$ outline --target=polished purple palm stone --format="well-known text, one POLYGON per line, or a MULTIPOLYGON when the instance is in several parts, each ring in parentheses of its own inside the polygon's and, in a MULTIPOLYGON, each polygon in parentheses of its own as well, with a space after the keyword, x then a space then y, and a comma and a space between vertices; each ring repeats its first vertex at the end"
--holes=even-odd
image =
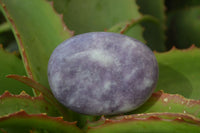
POLYGON ((48 66, 48 78, 50 86, 54 95, 63 105, 72 110, 83 114, 96 115, 108 115, 128 112, 137 108, 145 102, 150 96, 155 88, 158 77, 158 67, 156 59, 152 51, 144 44, 130 37, 120 34, 105 32, 91 32, 75 36, 63 42, 55 49, 50 58, 48 66))

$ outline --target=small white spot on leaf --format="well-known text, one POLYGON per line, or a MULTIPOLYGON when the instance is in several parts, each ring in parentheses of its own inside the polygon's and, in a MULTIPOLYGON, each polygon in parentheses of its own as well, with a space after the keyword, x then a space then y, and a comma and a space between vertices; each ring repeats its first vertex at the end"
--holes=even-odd
POLYGON ((168 102, 168 98, 164 98, 164 102, 168 103, 166 102, 168 102))

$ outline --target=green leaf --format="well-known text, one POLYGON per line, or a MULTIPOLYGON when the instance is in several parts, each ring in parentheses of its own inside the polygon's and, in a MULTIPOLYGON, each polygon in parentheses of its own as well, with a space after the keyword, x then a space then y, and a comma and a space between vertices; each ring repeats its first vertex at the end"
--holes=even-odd
POLYGON ((42 130, 43 132, 62 133, 82 133, 82 131, 77 127, 76 127, 74 122, 72 123, 65 121, 63 121, 62 117, 50 117, 45 114, 34 114, 30 115, 23 111, 19 111, 21 112, 14 113, 10 115, 6 116, 0 118, 0 128, 4 128, 5 131, 7 128, 16 129, 29 129, 29 131, 36 130, 42 130))
POLYGON ((200 55, 200 49, 196 48, 194 46, 187 50, 178 50, 174 48, 171 51, 163 53, 155 53, 159 66, 159 78, 156 89, 155 91, 162 90, 167 93, 177 94, 177 93, 182 95, 187 98, 198 99, 199 99, 200 93, 200 84, 199 80, 200 70, 200 61, 199 63, 200 55))
POLYGON ((24 92, 23 92, 19 95, 13 95, 7 91, 2 95, 0 97, 0 108, 1 108, 0 112, 0 116, 11 114, 18 111, 23 110, 30 114, 48 113, 46 114, 53 116, 59 115, 58 114, 58 112, 57 112, 55 107, 48 103, 44 100, 43 96, 33 97, 30 96, 24 92))
POLYGON ((6 22, 6 23, 1 24, 0 27, 0 35, 2 33, 10 30, 10 26, 9 23, 6 22))
POLYGON ((89 128, 88 133, 112 133, 110 132, 117 133, 136 133, 141 132, 141 133, 145 132, 154 133, 161 132, 165 132, 169 133, 171 132, 176 133, 183 132, 181 133, 194 132, 199 132, 200 130, 200 119, 198 119, 192 116, 184 114, 164 113, 151 113, 147 114, 141 114, 125 116, 115 117, 110 119, 104 118, 103 118, 99 121, 97 123, 93 123, 89 125, 89 128))
POLYGON ((74 117, 69 115, 74 112, 69 111, 57 101, 50 90, 40 84, 33 80, 29 78, 24 76, 14 75, 8 75, 7 78, 11 78, 19 81, 26 84, 31 87, 40 92, 42 92, 42 95, 43 93, 45 99, 51 103, 53 106, 54 104, 54 107, 58 109, 63 116, 69 120, 73 120, 74 119, 70 117, 74 117))
POLYGON ((63 23, 60 16, 55 12, 50 3, 44 0, 5 0, 0 0, 1 8, 4 14, 11 25, 14 34, 17 40, 26 70, 29 76, 30 77, 38 81, 43 85, 48 87, 47 72, 47 68, 48 60, 54 48, 63 41, 73 35, 71 33, 63 23))
POLYGON ((137 19, 133 19, 129 21, 119 23, 110 28, 111 29, 105 30, 108 32, 112 32, 124 34, 134 38, 144 43, 145 43, 145 41, 142 36, 142 31, 144 30, 140 29, 137 28, 140 28, 141 23, 146 21, 149 22, 153 23, 158 24, 159 21, 154 17, 147 15, 146 15, 142 16, 143 17, 137 19))
MULTIPOLYGON (((111 27, 118 24, 118 23, 122 23, 133 19, 137 19, 141 17, 140 13, 138 11, 138 7, 135 1, 136 0, 125 0, 127 1, 121 0, 83 0, 85 1, 79 0, 54 0, 55 9, 59 11, 57 12, 63 13, 65 23, 69 26, 69 28, 75 31, 75 34, 79 34, 87 32, 96 31, 103 31, 110 28, 111 27)), ((138 33, 142 33, 142 29, 141 26, 140 26, 135 29, 130 30, 134 33, 136 32, 138 33)), ((138 37, 139 40, 143 37, 138 37)))
POLYGON ((198 118, 200 118, 200 100, 187 99, 180 95, 176 94, 169 94, 163 92, 163 91, 159 91, 157 92, 152 94, 152 95, 148 100, 148 101, 144 103, 141 107, 136 110, 129 113, 129 114, 144 113, 162 112, 182 113, 186 113, 194 116, 198 118))
POLYGON ((133 21, 135 20, 131 21, 121 22, 111 27, 111 28, 105 31, 110 32, 111 32, 124 34, 128 36, 132 37, 144 43, 145 43, 145 41, 142 34, 143 34, 143 29, 140 24, 136 23, 138 22, 134 23, 133 21))
POLYGON ((172 44, 178 48, 187 48, 194 44, 199 47, 200 47, 200 37, 199 39, 200 31, 200 23, 199 19, 200 13, 200 6, 196 6, 198 7, 187 8, 183 10, 177 10, 173 12, 170 12, 168 16, 169 20, 168 18, 168 45, 172 44))
POLYGON ((144 32, 144 38, 147 42, 147 45, 153 50, 160 51, 164 51, 166 50, 165 43, 165 11, 164 0, 155 0, 151 1, 147 0, 137 0, 137 4, 140 6, 140 10, 139 10, 142 14, 146 15, 150 15, 158 19, 159 21, 159 23, 152 23, 148 21, 147 22, 143 22, 142 25, 143 25, 145 29, 144 32))
POLYGON ((14 75, 9 75, 6 77, 14 79, 26 84, 31 87, 43 93, 43 94, 46 99, 47 100, 56 108, 57 108, 59 112, 63 115, 64 119, 68 120, 69 121, 77 121, 78 126, 82 128, 85 125, 86 121, 91 120, 97 120, 95 119, 99 117, 94 116, 84 115, 74 112, 68 109, 62 105, 58 102, 50 91, 46 88, 40 84, 33 80, 29 78, 24 76, 14 75))
POLYGON ((6 75, 11 74, 16 74, 25 75, 26 73, 22 62, 15 54, 9 53, 3 50, 3 49, 0 45, 0 74, 0 95, 2 94, 7 90, 12 93, 15 94, 19 94, 22 90, 22 89, 28 93, 28 94, 33 95, 32 90, 30 88, 23 84, 15 81, 16 80, 8 79, 7 80, 6 75))

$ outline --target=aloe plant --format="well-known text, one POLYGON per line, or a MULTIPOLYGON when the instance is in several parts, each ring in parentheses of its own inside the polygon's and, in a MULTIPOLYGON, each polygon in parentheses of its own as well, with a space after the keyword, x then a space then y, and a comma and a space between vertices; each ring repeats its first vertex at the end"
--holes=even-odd
POLYGON ((181 1, 181 5, 177 4, 178 0, 171 1, 157 0, 152 1, 142 0, 76 0, 0 0, 1 17, 0 24, 0 41, 1 45, 0 52, 0 132, 16 133, 17 132, 35 132, 39 133, 48 132, 90 133, 107 132, 111 133, 128 132, 200 132, 200 85, 199 81, 200 69, 200 49, 198 48, 200 40, 198 37, 200 34, 199 30, 200 22, 198 21, 200 8, 198 1, 181 1), (120 33, 135 38, 150 47, 154 53, 158 62, 159 68, 159 79, 154 92, 148 100, 141 106, 137 109, 126 113, 113 116, 108 115, 93 116, 80 114, 72 111, 65 107, 57 101, 50 90, 47 75, 47 67, 50 56, 56 46, 73 36, 93 31, 102 31, 120 33))

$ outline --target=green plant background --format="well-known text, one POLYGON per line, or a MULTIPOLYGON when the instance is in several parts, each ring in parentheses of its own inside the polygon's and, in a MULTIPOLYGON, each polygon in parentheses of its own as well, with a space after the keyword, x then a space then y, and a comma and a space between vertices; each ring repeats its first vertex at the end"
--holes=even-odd
POLYGON ((139 0, 39 0, 0 0, 0 95, 0 133, 24 133, 28 132, 35 133, 59 132, 80 133, 86 132, 91 133, 120 133, 128 132, 132 133, 139 132, 200 132, 200 48, 200 8, 200 1, 198 0, 139 0), (151 48, 157 59, 159 66, 159 79, 155 91, 146 103, 136 110, 127 113, 114 116, 91 116, 79 114, 64 107, 54 98, 49 88, 47 77, 47 68, 48 60, 55 47, 65 40, 73 36, 92 31, 98 31, 113 32, 127 35, 137 39, 151 48))

